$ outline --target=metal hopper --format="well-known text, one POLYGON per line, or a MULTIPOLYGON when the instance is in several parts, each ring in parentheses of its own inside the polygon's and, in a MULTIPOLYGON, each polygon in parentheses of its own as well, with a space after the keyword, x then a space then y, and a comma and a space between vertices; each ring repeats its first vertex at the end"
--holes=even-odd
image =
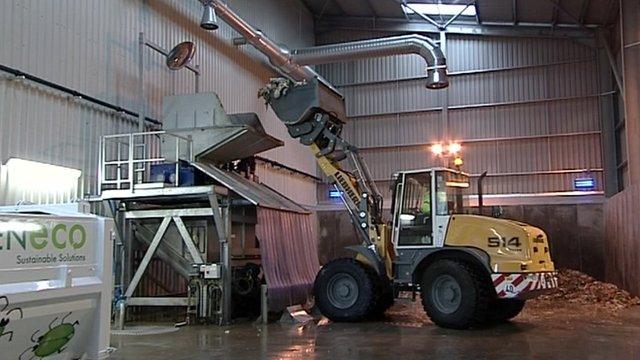
MULTIPOLYGON (((214 93, 199 93, 195 94, 175 95, 165 97, 163 103, 163 129, 170 133, 186 137, 190 136, 193 142, 193 152, 196 161, 204 161, 217 164, 223 164, 235 160, 246 158, 283 145, 283 142, 267 134, 262 125, 259 118, 255 113, 233 114, 226 113, 218 96, 214 93)), ((162 146, 164 158, 170 159, 175 151, 168 146, 162 146)))

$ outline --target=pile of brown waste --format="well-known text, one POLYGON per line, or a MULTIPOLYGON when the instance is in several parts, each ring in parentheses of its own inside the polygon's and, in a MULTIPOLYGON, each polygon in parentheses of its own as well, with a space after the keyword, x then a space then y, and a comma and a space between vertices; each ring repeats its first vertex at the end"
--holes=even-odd
MULTIPOLYGON (((523 312, 514 320, 535 323, 548 324, 550 318, 557 322, 574 321, 577 319, 598 322, 616 322, 620 310, 634 306, 640 305, 640 299, 634 296, 612 284, 599 281, 588 275, 574 270, 562 269, 558 271, 559 287, 551 292, 528 300, 523 312)), ((395 325, 405 327, 421 327, 427 324, 431 323, 422 308, 419 295, 414 303, 409 299, 410 293, 402 293, 404 299, 397 299, 394 306, 386 312, 386 322, 395 325)))
POLYGON ((633 296, 626 291, 619 288, 616 285, 595 280, 594 278, 579 271, 567 269, 560 269, 558 273, 559 284, 558 288, 547 294, 540 296, 536 300, 543 301, 566 302, 574 304, 589 305, 596 305, 606 310, 616 311, 636 305, 640 305, 640 298, 633 296))

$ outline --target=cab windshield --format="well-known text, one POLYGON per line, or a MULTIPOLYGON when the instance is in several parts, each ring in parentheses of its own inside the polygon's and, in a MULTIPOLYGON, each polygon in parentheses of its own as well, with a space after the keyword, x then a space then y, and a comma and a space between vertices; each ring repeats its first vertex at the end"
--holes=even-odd
POLYGON ((462 214, 466 212, 466 206, 468 205, 469 189, 469 179, 466 175, 450 171, 438 171, 436 174, 436 209, 437 215, 441 215, 462 214))

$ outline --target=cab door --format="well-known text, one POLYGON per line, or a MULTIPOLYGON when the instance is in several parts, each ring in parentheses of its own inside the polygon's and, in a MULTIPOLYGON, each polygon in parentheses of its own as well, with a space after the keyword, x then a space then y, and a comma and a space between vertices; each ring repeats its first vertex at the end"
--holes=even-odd
POLYGON ((431 170, 421 172, 411 172, 403 173, 397 179, 394 195, 393 242, 397 249, 407 248, 413 248, 434 247, 433 229, 434 221, 434 195, 432 192, 432 184, 433 178, 431 170))

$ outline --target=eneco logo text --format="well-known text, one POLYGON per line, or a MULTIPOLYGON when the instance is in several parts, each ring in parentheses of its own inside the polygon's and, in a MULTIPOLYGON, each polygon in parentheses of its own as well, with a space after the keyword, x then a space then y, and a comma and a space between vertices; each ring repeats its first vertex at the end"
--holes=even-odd
POLYGON ((62 250, 67 249, 72 249, 77 250, 83 248, 87 242, 87 236, 85 227, 79 224, 69 224, 59 223, 49 227, 43 224, 32 222, 6 221, 0 221, 0 251, 7 250, 43 250, 50 244, 56 249, 62 250))

